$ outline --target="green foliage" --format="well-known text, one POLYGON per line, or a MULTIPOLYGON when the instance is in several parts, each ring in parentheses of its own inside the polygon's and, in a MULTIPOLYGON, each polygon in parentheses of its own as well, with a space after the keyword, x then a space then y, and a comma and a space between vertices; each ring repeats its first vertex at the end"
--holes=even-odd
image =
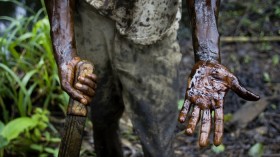
POLYGON ((50 105, 58 105, 64 110, 68 98, 67 94, 63 93, 59 86, 59 78, 56 71, 57 71, 55 61, 52 54, 51 41, 49 34, 49 23, 46 17, 39 20, 39 18, 43 12, 42 8, 36 15, 29 17, 23 17, 19 19, 13 19, 9 17, 0 17, 0 19, 9 20, 11 23, 4 33, 4 34, 0 39, 0 80, 1 84, 0 95, 0 106, 3 111, 3 119, 7 122, 14 118, 14 115, 9 115, 6 106, 12 106, 12 110, 15 111, 15 115, 25 116, 30 115, 33 106, 43 106, 44 110, 50 105), (33 28, 30 31, 29 28, 33 28))
POLYGON ((181 99, 177 102, 178 108, 178 110, 182 110, 180 109, 182 108, 184 104, 184 100, 182 99, 181 99))
POLYGON ((222 144, 218 146, 213 145, 211 148, 212 151, 217 154, 221 153, 225 151, 225 146, 222 144))
POLYGON ((243 61, 246 65, 247 64, 250 63, 251 59, 252 58, 248 55, 245 55, 243 61))
POLYGON ((230 122, 232 120, 233 116, 231 113, 228 113, 224 115, 224 120, 225 124, 226 122, 230 122))
POLYGON ((279 55, 275 54, 274 56, 273 54, 272 61, 273 65, 278 65, 279 63, 279 55))
POLYGON ((0 150, 6 149, 7 152, 12 151, 13 153, 34 151, 41 154, 53 154, 53 155, 57 153, 56 149, 50 148, 49 144, 61 142, 59 138, 51 137, 50 133, 46 130, 49 125, 49 121, 48 117, 49 115, 49 111, 43 110, 40 108, 36 108, 34 114, 30 117, 20 117, 15 119, 11 121, 4 126, 2 122, 2 128, 0 132, 0 139, 1 139, 0 150))
POLYGON ((262 144, 261 143, 257 143, 255 144, 250 148, 249 153, 248 151, 249 156, 254 157, 261 157, 264 151, 264 148, 262 144))
MULTIPOLYGON (((0 17, 0 20, 4 20, 10 23, 5 32, 0 32, 0 109, 1 112, 0 117, 0 157, 5 155, 20 156, 57 156, 58 150, 58 141, 59 143, 58 133, 49 121, 50 114, 49 110, 56 106, 60 107, 65 114, 66 104, 69 98, 67 94, 60 89, 56 64, 52 52, 51 39, 49 35, 50 28, 49 23, 43 8, 31 17, 23 17, 16 19, 4 16, 0 17)), ((17 4, 24 5, 14 0, 13 2, 17 4)))
POLYGON ((263 78, 265 82, 270 83, 271 82, 271 78, 269 74, 266 72, 263 73, 263 78))
MULTIPOLYGON (((261 36, 261 34, 269 35, 273 35, 277 34, 278 29, 271 29, 271 27, 275 25, 271 24, 279 21, 280 13, 280 1, 272 0, 252 0, 250 1, 231 1, 231 3, 221 3, 219 21, 219 32, 224 36, 261 36), (228 27, 232 25, 235 27, 228 27), (225 21, 228 24, 224 24, 225 21)), ((268 48, 270 47, 265 47, 268 48)))
POLYGON ((19 136, 20 132, 21 133, 28 128, 33 128, 36 124, 34 120, 28 117, 19 117, 21 118, 17 118, 11 121, 5 126, 4 127, 1 132, 0 135, 0 136, 4 137, 1 139, 5 139, 5 141, 7 141, 6 145, 1 146, 3 147, 6 146, 9 142, 19 136))
POLYGON ((276 110, 277 109, 277 105, 276 104, 272 104, 270 105, 273 110, 276 110))

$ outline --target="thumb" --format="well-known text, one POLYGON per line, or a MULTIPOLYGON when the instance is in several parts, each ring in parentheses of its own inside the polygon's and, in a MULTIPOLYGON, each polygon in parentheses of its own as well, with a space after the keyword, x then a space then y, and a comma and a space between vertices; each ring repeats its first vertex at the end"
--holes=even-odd
POLYGON ((257 95, 247 89, 240 84, 238 79, 234 76, 232 77, 233 79, 231 83, 232 83, 231 86, 232 84, 231 88, 237 95, 246 100, 251 101, 256 101, 260 99, 260 96, 257 95))

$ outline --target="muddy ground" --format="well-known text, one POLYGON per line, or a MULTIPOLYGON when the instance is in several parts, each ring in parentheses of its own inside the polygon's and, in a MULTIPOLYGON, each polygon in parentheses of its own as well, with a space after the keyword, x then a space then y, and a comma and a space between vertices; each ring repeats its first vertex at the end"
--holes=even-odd
MULTIPOLYGON (((280 70, 280 64, 274 64, 271 58, 276 54, 280 55, 279 51, 280 43, 270 43, 271 50, 262 50, 262 43, 221 43, 221 44, 222 59, 222 63, 233 71, 235 75, 239 77, 240 81, 247 87, 261 96, 261 100, 257 103, 253 102, 246 102, 231 91, 226 95, 224 111, 226 116, 235 115, 239 111, 243 111, 241 115, 247 117, 252 117, 253 119, 243 123, 242 119, 238 119, 236 123, 231 122, 233 118, 229 118, 225 123, 224 139, 223 141, 224 151, 218 154, 214 152, 212 142, 207 148, 200 148, 197 143, 198 135, 198 125, 196 132, 193 136, 187 136, 181 133, 186 125, 178 123, 176 132, 175 151, 178 157, 238 157, 247 156, 251 147, 258 143, 264 148, 257 148, 263 156, 270 157, 280 157, 280 96, 280 70), (269 76, 270 81, 266 76, 266 72, 269 76), (258 111, 254 108, 260 108, 258 111), (243 106, 249 106, 246 108, 243 106)), ((122 142, 126 157, 142 157, 141 145, 136 135, 134 134, 132 126, 127 116, 125 114, 120 123, 122 142)), ((193 64, 193 58, 191 41, 185 41, 187 51, 183 52, 183 57, 180 69, 182 98, 184 97, 186 78, 193 64)), ((84 142, 84 156, 92 156, 92 146, 94 142, 90 136, 86 136, 88 142, 84 142)), ((91 131, 90 126, 87 130, 91 131)), ((88 131, 88 135, 92 134, 88 131)))
MULTIPOLYGON (((254 146, 258 148, 254 151, 258 153, 252 156, 258 156, 257 154, 268 157, 280 156, 280 65, 279 61, 280 55, 280 41, 269 39, 273 36, 280 37, 280 2, 276 0, 252 0, 247 2, 234 0, 223 0, 221 4, 221 9, 219 23, 219 30, 222 37, 232 37, 229 41, 221 40, 221 50, 222 64, 229 68, 240 80, 246 87, 260 95, 262 99, 258 102, 246 102, 232 92, 228 93, 225 99, 225 112, 226 117, 223 145, 225 149, 219 148, 220 152, 215 151, 212 144, 205 148, 199 148, 197 143, 198 135, 198 128, 194 136, 188 136, 178 133, 184 130, 185 125, 179 124, 176 131, 175 152, 179 157, 228 157, 249 156, 249 150, 254 146), (248 41, 253 37, 263 38, 265 36, 269 36, 267 41, 252 42, 248 41), (238 37, 249 37, 244 41, 238 41, 238 37)), ((190 38, 190 30, 187 25, 188 21, 185 10, 183 18, 178 38, 183 56, 181 65, 179 70, 181 86, 181 99, 184 98, 186 79, 194 63, 193 59, 192 44, 190 38)), ((143 156, 140 143, 134 132, 128 118, 125 114, 120 123, 122 141, 124 152, 126 157, 139 157, 143 156)), ((93 140, 91 136, 91 127, 90 123, 87 128, 85 140, 82 150, 82 156, 94 156, 93 149, 93 140)))

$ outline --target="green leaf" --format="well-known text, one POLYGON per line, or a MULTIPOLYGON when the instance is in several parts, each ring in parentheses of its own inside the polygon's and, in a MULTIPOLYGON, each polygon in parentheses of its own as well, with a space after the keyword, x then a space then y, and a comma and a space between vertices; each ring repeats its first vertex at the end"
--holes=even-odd
POLYGON ((20 133, 21 133, 28 128, 33 128, 36 124, 33 119, 26 117, 21 117, 16 119, 15 119, 11 121, 5 126, 0 134, 0 136, 2 136, 7 139, 8 142, 18 137, 20 133))
POLYGON ((61 142, 61 139, 59 138, 51 138, 50 137, 49 142, 57 143, 61 142))
POLYGON ((31 33, 26 33, 22 35, 17 39, 17 40, 21 41, 26 40, 29 38, 30 38, 34 35, 31 33))
POLYGON ((232 120, 233 116, 231 113, 227 113, 229 114, 225 114, 224 117, 224 122, 230 122, 232 120))
POLYGON ((48 141, 49 141, 51 137, 49 132, 45 132, 45 134, 44 134, 47 142, 48 141))
POLYGON ((37 128, 35 128, 34 131, 34 135, 38 140, 41 136, 41 133, 39 129, 37 128))
POLYGON ((0 133, 1 133, 5 126, 5 125, 1 120, 0 122, 0 133))
POLYGON ((1 134, 0 136, 0 142, 1 140, 0 145, 0 152, 1 150, 1 149, 8 145, 9 143, 6 138, 4 138, 1 134))
POLYGON ((42 153, 38 156, 41 157, 48 157, 50 155, 46 153, 42 153))
POLYGON ((254 157, 261 157, 264 151, 264 148, 262 144, 261 143, 257 143, 255 144, 250 148, 249 153, 248 151, 249 156, 254 157))
POLYGON ((59 156, 58 155, 59 149, 57 148, 50 148, 48 147, 44 149, 47 153, 51 154, 55 157, 59 156))
POLYGON ((275 104, 271 104, 272 109, 275 110, 277 109, 277 106, 275 104))
POLYGON ((182 99, 180 99, 177 104, 178 104, 178 110, 181 110, 182 106, 183 108, 184 100, 182 99))
POLYGON ((211 149, 211 150, 217 154, 224 152, 225 148, 226 147, 222 144, 218 146, 217 147, 213 145, 211 149))
POLYGON ((43 146, 41 145, 36 144, 32 144, 31 143, 30 148, 39 152, 42 152, 43 150, 43 146))
POLYGON ((263 75, 264 81, 267 82, 271 82, 271 80, 270 75, 266 72, 264 72, 263 75))
POLYGON ((56 153, 56 149, 50 148, 48 147, 43 150, 47 152, 47 153, 54 154, 56 153))
POLYGON ((279 64, 279 55, 275 54, 272 58, 272 62, 274 66, 275 65, 279 64))

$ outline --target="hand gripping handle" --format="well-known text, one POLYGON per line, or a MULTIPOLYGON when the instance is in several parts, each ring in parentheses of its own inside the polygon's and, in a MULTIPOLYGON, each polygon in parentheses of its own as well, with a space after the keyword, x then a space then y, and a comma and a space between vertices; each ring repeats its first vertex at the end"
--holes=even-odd
MULTIPOLYGON (((67 112, 68 115, 83 116, 87 116, 87 106, 83 104, 76 100, 74 100, 71 98, 70 98, 68 107, 67 112)), ((92 63, 88 61, 84 60, 83 60, 79 62, 76 67, 76 72, 74 81, 74 85, 77 81, 79 76, 85 77, 88 74, 92 74, 94 70, 94 67, 92 63)))

